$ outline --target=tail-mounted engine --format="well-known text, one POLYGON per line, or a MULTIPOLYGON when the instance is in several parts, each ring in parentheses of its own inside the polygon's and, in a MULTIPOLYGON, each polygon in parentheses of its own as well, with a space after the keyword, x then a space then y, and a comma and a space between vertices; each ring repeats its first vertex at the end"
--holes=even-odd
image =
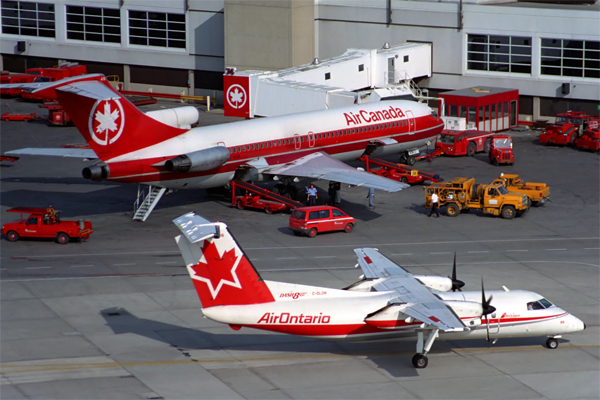
POLYGON ((98 163, 85 168, 82 170, 82 174, 85 179, 89 179, 95 181, 102 181, 107 179, 110 175, 110 169, 108 165, 104 163, 98 163))
POLYGON ((228 161, 230 155, 228 149, 222 146, 217 146, 210 148, 178 156, 165 162, 165 167, 168 172, 192 172, 207 171, 219 167, 228 161))

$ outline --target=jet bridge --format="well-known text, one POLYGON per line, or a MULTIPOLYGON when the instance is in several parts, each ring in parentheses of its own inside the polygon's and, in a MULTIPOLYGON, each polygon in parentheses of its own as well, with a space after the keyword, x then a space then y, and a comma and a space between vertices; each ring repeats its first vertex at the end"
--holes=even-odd
POLYGON ((275 72, 255 71, 245 71, 239 72, 234 68, 227 68, 224 77, 224 115, 248 118, 259 116, 273 116, 319 110, 377 101, 387 97, 406 96, 411 99, 427 99, 427 91, 418 87, 412 79, 432 76, 432 48, 430 43, 406 43, 392 48, 386 43, 381 49, 348 49, 343 55, 325 60, 316 59, 311 63, 275 72))

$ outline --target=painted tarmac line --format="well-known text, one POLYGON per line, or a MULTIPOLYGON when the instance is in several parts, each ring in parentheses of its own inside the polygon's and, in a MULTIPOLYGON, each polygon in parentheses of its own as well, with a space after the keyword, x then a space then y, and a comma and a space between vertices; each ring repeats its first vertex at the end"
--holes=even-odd
POLYGON ((507 252, 526 252, 530 251, 526 249, 524 250, 507 250, 507 252))
POLYGON ((451 254, 451 252, 430 252, 429 254, 431 255, 442 254, 451 254))
POLYGON ((410 256, 414 254, 412 253, 395 253, 390 255, 394 256, 410 256))
MULTIPOLYGON (((242 362, 282 360, 307 359, 350 357, 383 356, 388 356, 413 354, 414 351, 398 352, 363 352, 351 354, 319 354, 292 356, 270 357, 252 357, 246 358, 224 359, 190 360, 160 361, 118 362, 90 363, 63 364, 15 365, 6 364, 0 366, 0 374, 18 374, 45 371, 75 370, 82 369, 105 368, 145 366, 157 366, 183 364, 237 363, 242 362)), ((540 346, 523 346, 521 347, 474 348, 453 348, 452 351, 458 354, 465 352, 492 352, 521 351, 547 351, 547 348, 540 346)), ((570 345, 568 346, 561 346, 555 351, 584 348, 596 348, 600 347, 599 345, 570 345)), ((430 351, 429 354, 442 354, 447 352, 440 349, 440 351, 430 351)))
POLYGON ((69 267, 73 268, 85 268, 92 267, 95 265, 74 265, 69 267))
POLYGON ((127 265, 137 265, 137 263, 126 263, 124 264, 113 264, 114 267, 121 267, 127 265))
MULTIPOLYGON (((442 241, 420 242, 384 243, 377 243, 367 244, 363 243, 357 244, 344 244, 321 246, 308 246, 282 247, 260 247, 256 248, 250 247, 245 247, 244 251, 267 250, 300 249, 331 248, 352 247, 370 247, 393 246, 435 245, 446 244, 458 244, 473 243, 473 240, 463 241, 442 241)), ((41 255, 35 257, 53 258, 80 257, 103 256, 112 255, 110 256, 124 255, 167 254, 180 255, 180 252, 175 250, 164 250, 162 251, 140 252, 97 253, 81 254, 41 255)), ((518 242, 522 243, 527 242, 555 241, 592 240, 600 241, 600 237, 580 237, 570 238, 559 237, 555 238, 538 238, 502 239, 495 239, 479 240, 478 243, 489 243, 518 242)), ((20 256, 2 256, 0 259, 9 259, 20 256)))
POLYGON ((331 258, 337 258, 337 256, 315 256, 314 258, 316 259, 331 258))
POLYGON ((277 260, 287 260, 298 259, 298 257, 282 257, 278 258, 274 258, 277 260))
POLYGON ((558 249, 544 249, 547 251, 565 251, 568 249, 562 248, 558 249))
POLYGON ((51 266, 48 266, 44 267, 26 267, 26 269, 48 269, 52 268, 51 266))
POLYGON ((489 253, 489 251, 469 251, 466 253, 489 253))

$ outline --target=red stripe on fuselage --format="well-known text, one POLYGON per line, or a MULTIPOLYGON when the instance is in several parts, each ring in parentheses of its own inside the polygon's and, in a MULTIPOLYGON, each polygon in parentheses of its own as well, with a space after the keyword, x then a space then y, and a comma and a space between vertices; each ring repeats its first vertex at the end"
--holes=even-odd
MULTIPOLYGON (((294 147, 298 144, 292 143, 274 146, 273 142, 291 141, 292 137, 245 144, 229 147, 231 155, 228 163, 212 170, 192 173, 168 172, 164 166, 153 166, 173 158, 173 156, 130 161, 114 162, 108 162, 111 171, 109 180, 113 181, 133 183, 183 180, 217 174, 232 173, 240 166, 260 157, 264 157, 270 165, 284 164, 306 155, 319 151, 323 151, 333 156, 365 149, 369 141, 381 138, 392 138, 400 144, 424 139, 435 135, 442 129, 443 125, 433 126, 419 132, 408 132, 409 125, 399 127, 378 129, 376 127, 385 126, 386 122, 362 127, 374 129, 365 132, 352 134, 343 134, 351 128, 342 129, 335 131, 314 133, 315 140, 313 146, 309 148, 308 135, 299 136, 304 139, 299 150, 294 147), (255 150, 237 152, 238 148, 255 145, 255 150), (340 139, 353 140, 339 143, 340 139), (336 131, 342 135, 335 136, 336 131), (330 137, 326 137, 329 132, 330 137), (262 144, 263 148, 259 148, 262 144)), ((422 126, 428 119, 435 120, 432 116, 415 118, 422 126)), ((386 124, 391 127, 391 122, 386 124)))
MULTIPOLYGON (((245 327, 283 333, 305 336, 334 337, 339 337, 370 334, 388 334, 392 331, 402 332, 404 329, 398 329, 392 330, 378 327, 365 323, 358 324, 259 324, 241 325, 245 327)), ((566 313, 548 316, 538 317, 502 319, 500 323, 500 330, 503 324, 509 324, 531 322, 543 322, 543 320, 554 319, 568 314, 566 313)), ((393 320, 385 321, 376 321, 377 325, 381 327, 402 327, 406 330, 411 330, 421 325, 421 322, 417 322, 407 323, 403 321, 393 320)), ((497 320, 488 319, 490 325, 499 323, 497 320)), ((485 327, 485 322, 475 329, 485 327)), ((461 318, 464 320, 472 319, 477 317, 461 318)))

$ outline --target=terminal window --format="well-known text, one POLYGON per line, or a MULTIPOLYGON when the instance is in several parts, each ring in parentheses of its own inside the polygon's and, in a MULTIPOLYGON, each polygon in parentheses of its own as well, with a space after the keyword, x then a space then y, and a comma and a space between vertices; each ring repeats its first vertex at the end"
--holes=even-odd
POLYGON ((55 5, 47 3, 37 3, 31 2, 2 0, 1 4, 2 26, 2 34, 8 34, 41 37, 55 38, 55 5))
POLYGON ((467 69, 471 70, 531 74, 531 45, 532 41, 530 37, 468 34, 467 59, 467 69))
POLYGON ((596 41, 575 40, 567 39, 551 39, 541 38, 541 75, 563 76, 567 77, 600 78, 600 42, 596 41))
POLYGON ((162 13, 157 12, 135 11, 131 10, 129 13, 129 43, 135 45, 151 46, 186 49, 186 26, 184 14, 162 13))
POLYGON ((91 7, 73 6, 67 5, 66 9, 67 27, 67 39, 91 41, 111 43, 121 43, 120 37, 121 33, 120 24, 120 9, 115 9, 91 7))

